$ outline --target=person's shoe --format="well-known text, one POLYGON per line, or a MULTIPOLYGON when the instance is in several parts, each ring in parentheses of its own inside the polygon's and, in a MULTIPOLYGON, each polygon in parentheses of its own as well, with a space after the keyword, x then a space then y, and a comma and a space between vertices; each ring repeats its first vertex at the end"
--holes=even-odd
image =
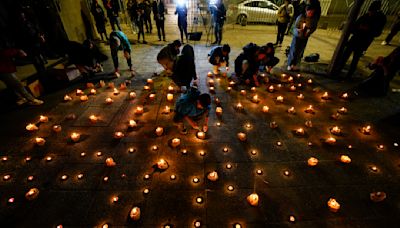
POLYGON ((387 42, 386 41, 382 41, 381 45, 383 46, 387 45, 387 42))
POLYGON ((143 40, 143 44, 147 44, 147 41, 143 40))
POLYGON ((287 66, 287 70, 290 71, 292 71, 292 67, 291 66, 287 66))
POLYGON ((44 101, 36 99, 35 99, 31 101, 30 100, 28 104, 31 105, 37 106, 40 105, 44 104, 44 101))
POLYGON ((115 71, 114 74, 118 79, 120 77, 120 73, 117 71, 115 71))
POLYGON ((27 101, 27 99, 25 98, 20 98, 20 99, 16 101, 16 103, 19 107, 20 106, 26 103, 27 101))
POLYGON ((161 41, 161 38, 159 38, 158 41, 161 41))

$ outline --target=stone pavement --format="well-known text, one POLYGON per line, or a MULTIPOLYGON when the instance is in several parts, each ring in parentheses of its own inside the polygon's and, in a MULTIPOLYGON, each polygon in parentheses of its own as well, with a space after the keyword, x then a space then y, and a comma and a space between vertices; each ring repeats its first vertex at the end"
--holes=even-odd
MULTIPOLYGON (((172 122, 173 114, 162 114, 165 106, 174 107, 166 98, 170 79, 152 75, 162 70, 154 59, 162 46, 155 43, 149 45, 133 45, 133 61, 138 75, 129 80, 126 63, 122 62, 122 77, 113 81, 117 87, 127 79, 131 83, 116 96, 108 86, 97 88, 97 95, 88 95, 88 101, 82 101, 75 93, 78 87, 87 95, 91 91, 83 84, 78 84, 45 97, 45 106, 11 110, 1 115, 0 174, 0 222, 6 227, 103 227, 107 226, 156 227, 217 227, 398 227, 400 212, 400 190, 399 127, 399 94, 393 93, 384 98, 357 98, 341 99, 340 95, 351 85, 309 74, 292 74, 294 82, 288 82, 290 74, 285 77, 277 76, 281 81, 271 81, 253 91, 248 87, 244 96, 236 86, 229 93, 226 78, 213 78, 216 92, 211 95, 220 100, 223 113, 221 117, 215 116, 216 102, 212 104, 207 138, 203 140, 196 138, 194 129, 186 136, 180 135, 172 122), (384 191, 388 197, 382 202, 371 202, 370 192, 384 191), (327 203, 331 197, 340 203, 340 209, 336 213, 329 210, 327 203), (137 222, 128 218, 133 206, 140 207, 141 215, 137 222), (258 193, 259 206, 251 206, 245 198, 252 193, 258 193), (164 172, 153 167, 161 159, 165 159, 170 166, 164 172), (29 200, 24 196, 32 187, 40 190, 35 199, 29 200), (24 127, 29 123, 37 123, 38 131, 27 132, 24 127), (82 134, 79 141, 73 143, 69 137, 73 131, 82 134), (208 180, 206 175, 215 170, 219 177, 215 182, 208 180), (154 82, 149 91, 143 90, 148 78, 153 78, 154 82), (35 137, 43 137, 47 142, 42 146, 35 145, 35 137), (371 135, 362 134, 359 129, 371 125, 371 135), (343 133, 334 136, 329 130, 336 125, 343 133), (163 136, 157 137, 154 132, 159 125, 164 128, 163 136), (179 138, 182 144, 175 148, 170 145, 173 138, 179 138), (340 162, 340 155, 349 155, 351 163, 340 162), (318 159, 317 166, 308 166, 310 156, 318 159), (39 115, 49 116, 49 122, 38 123, 39 115), (112 167, 106 167, 106 158, 112 158, 116 164, 112 167), (238 139, 239 131, 248 135, 244 143, 238 139), (96 115, 99 119, 95 124, 89 121, 89 115, 96 115), (333 136, 337 141, 332 146, 324 141, 333 136), (145 109, 141 116, 134 113, 139 105, 145 109), (340 107, 347 107, 347 114, 336 114, 340 107), (135 120, 138 127, 128 128, 129 120, 135 120), (294 134, 299 127, 306 131, 303 136, 294 134), (122 139, 115 139, 114 134, 119 131, 125 135, 122 139), (61 125, 61 132, 54 133, 53 125, 61 125), (238 111, 235 107, 239 102, 244 106, 244 111, 238 111), (304 112, 309 105, 313 106, 315 113, 304 112), (72 101, 63 102, 65 93, 72 97, 72 101), (254 104, 251 100, 256 93, 260 101, 254 104), (327 90, 330 99, 325 100, 321 98, 327 90), (104 103, 107 97, 114 99, 112 104, 104 103), (136 98, 130 99, 128 94, 136 91, 136 98), (268 92, 269 85, 274 85, 276 91, 268 92), (304 126, 307 120, 312 121, 312 127, 304 126), (283 96, 283 103, 276 101, 277 96, 283 96), (263 106, 268 106, 270 111, 263 113, 263 106), (271 128, 271 122, 275 122, 278 128, 271 128), (287 111, 292 107, 296 111, 292 114, 287 111), (305 99, 296 98, 301 92, 305 99), (149 94, 155 94, 155 99, 151 100, 149 94), (70 114, 75 114, 75 119, 69 119, 70 114), (292 84, 297 88, 291 92, 292 84)), ((272 33, 263 37, 249 26, 225 36, 233 48, 232 59, 238 54, 242 45, 250 41, 264 43, 274 37, 272 33)), ((209 92, 209 65, 205 59, 209 49, 202 42, 194 44, 200 91, 209 92)), ((110 60, 105 63, 106 72, 111 72, 112 65, 110 60)), ((319 48, 310 42, 310 51, 319 48)), ((322 59, 327 62, 329 54, 323 54, 322 59)), ((174 92, 174 101, 180 94, 174 92)), ((383 47, 383 51, 390 51, 389 47, 383 47)))

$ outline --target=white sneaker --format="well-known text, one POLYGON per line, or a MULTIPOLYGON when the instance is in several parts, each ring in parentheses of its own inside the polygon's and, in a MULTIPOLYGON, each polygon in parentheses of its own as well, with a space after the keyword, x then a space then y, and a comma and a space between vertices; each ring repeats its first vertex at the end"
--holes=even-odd
POLYGON ((20 98, 20 99, 16 101, 16 104, 19 106, 24 104, 28 101, 27 100, 26 98, 20 98))
POLYGON ((383 46, 387 45, 387 42, 386 41, 382 41, 381 45, 383 46))
POLYGON ((291 65, 290 67, 289 65, 287 68, 288 71, 291 71, 292 69, 291 65))
POLYGON ((120 77, 120 73, 116 71, 114 74, 118 79, 120 77))
POLYGON ((38 106, 36 105, 41 105, 45 102, 44 101, 36 99, 35 99, 31 101, 29 101, 29 105, 33 105, 38 106))

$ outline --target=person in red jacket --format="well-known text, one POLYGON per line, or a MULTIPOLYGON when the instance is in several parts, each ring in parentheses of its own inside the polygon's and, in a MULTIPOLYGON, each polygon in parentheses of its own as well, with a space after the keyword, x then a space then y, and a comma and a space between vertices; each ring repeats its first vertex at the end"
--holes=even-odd
POLYGON ((28 102, 28 104, 33 105, 40 105, 44 103, 42 100, 39 100, 32 96, 24 87, 20 81, 16 76, 16 67, 13 58, 18 57, 25 57, 28 55, 22 50, 11 48, 7 48, 0 51, 0 80, 4 82, 8 88, 13 89, 18 98, 17 105, 21 105, 28 102))

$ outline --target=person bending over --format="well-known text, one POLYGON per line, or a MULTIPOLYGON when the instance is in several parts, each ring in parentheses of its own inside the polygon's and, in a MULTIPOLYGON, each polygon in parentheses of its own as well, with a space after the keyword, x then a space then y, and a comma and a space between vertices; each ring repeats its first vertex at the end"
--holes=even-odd
POLYGON ((224 46, 217 46, 211 49, 210 54, 209 52, 208 56, 209 64, 210 62, 213 66, 213 73, 217 75, 218 74, 220 73, 219 67, 229 67, 229 54, 231 50, 230 46, 227 44, 222 45, 224 46))
POLYGON ((132 63, 131 58, 131 48, 130 43, 127 37, 123 32, 119 31, 113 31, 110 35, 110 44, 111 54, 113 61, 115 72, 115 76, 119 77, 120 75, 119 71, 118 52, 120 50, 122 50, 127 61, 127 63, 132 74, 133 75, 132 63))

